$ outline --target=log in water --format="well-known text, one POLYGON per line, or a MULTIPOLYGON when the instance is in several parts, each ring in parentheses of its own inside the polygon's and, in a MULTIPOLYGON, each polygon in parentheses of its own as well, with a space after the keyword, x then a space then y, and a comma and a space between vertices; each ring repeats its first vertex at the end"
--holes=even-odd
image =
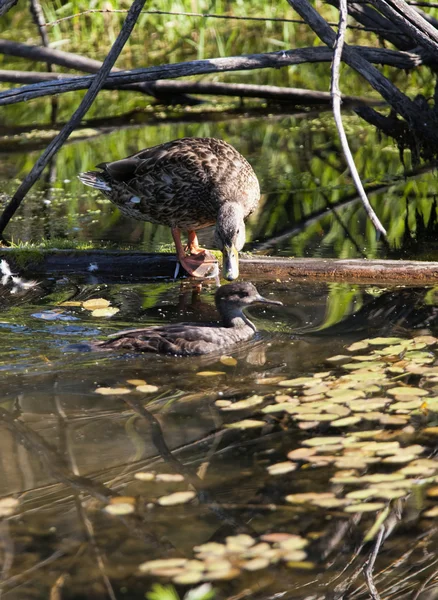
MULTIPOLYGON (((172 254, 164 254, 109 250, 85 250, 27 249, 4 248, 0 250, 0 259, 6 260, 12 270, 21 276, 32 277, 93 276, 96 281, 133 280, 141 280, 146 281, 159 278, 173 278, 176 265, 176 257, 172 254)), ((282 280, 296 278, 305 278, 323 281, 337 281, 380 284, 433 285, 438 282, 438 262, 390 260, 300 258, 253 256, 243 256, 240 260, 240 271, 243 278, 254 279, 270 277, 282 280)))

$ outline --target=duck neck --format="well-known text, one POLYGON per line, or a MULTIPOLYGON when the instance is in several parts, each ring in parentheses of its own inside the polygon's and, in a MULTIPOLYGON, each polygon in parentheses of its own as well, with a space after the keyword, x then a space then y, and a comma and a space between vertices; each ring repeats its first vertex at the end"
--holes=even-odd
POLYGON ((240 308, 218 307, 222 320, 224 326, 231 328, 243 328, 250 327, 255 333, 257 330, 255 326, 243 312, 240 308))

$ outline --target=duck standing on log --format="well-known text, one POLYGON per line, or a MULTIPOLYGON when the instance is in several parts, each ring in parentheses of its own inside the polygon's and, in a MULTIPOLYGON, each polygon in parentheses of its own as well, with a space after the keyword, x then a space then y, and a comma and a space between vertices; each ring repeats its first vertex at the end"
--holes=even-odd
POLYGON ((176 356, 187 356, 202 355, 227 349, 236 344, 251 339, 257 330, 255 326, 242 311, 248 306, 255 303, 282 305, 281 302, 265 298, 260 295, 254 285, 248 282, 223 285, 215 293, 215 304, 221 318, 222 325, 174 324, 162 326, 153 326, 141 329, 123 331, 112 335, 108 340, 89 344, 86 350, 115 350, 124 349, 135 351, 168 354, 176 356))
POLYGON ((189 275, 202 278, 213 270, 218 262, 211 253, 199 247, 196 231, 215 224, 214 241, 223 254, 223 275, 230 282, 239 276, 238 254, 245 242, 245 220, 256 208, 260 198, 260 190, 258 180, 251 166, 235 148, 221 139, 192 137, 175 140, 142 151, 123 159, 96 165, 101 170, 82 173, 78 177, 84 184, 100 190, 129 217, 169 226, 174 240, 178 259, 189 275), (188 231, 188 243, 185 249, 181 243, 180 230, 188 231))

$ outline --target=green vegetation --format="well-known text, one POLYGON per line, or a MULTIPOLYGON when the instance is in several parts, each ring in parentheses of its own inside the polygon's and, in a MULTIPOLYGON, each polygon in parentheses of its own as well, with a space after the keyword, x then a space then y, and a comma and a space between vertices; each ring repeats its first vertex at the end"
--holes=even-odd
MULTIPOLYGON (((331 115, 282 114, 283 107, 268 107, 266 116, 246 119, 227 110, 221 121, 216 114, 237 104, 228 100, 199 107, 152 107, 151 98, 130 92, 102 91, 87 118, 126 114, 138 110, 124 125, 113 129, 86 126, 76 133, 55 157, 50 178, 44 175, 7 231, 9 236, 24 243, 48 240, 49 247, 60 247, 56 239, 68 237, 61 247, 103 247, 140 248, 147 251, 172 251, 171 235, 167 228, 125 219, 99 192, 83 187, 75 175, 107 159, 126 156, 140 149, 183 136, 211 136, 227 139, 249 159, 260 179, 263 194, 260 209, 248 222, 248 241, 256 243, 251 249, 297 256, 377 257, 390 256, 433 258, 437 252, 431 243, 436 237, 435 173, 412 169, 410 153, 405 151, 402 165, 398 148, 356 116, 345 114, 344 121, 358 170, 370 194, 370 199, 388 233, 389 247, 384 246, 367 220, 343 160, 331 115), (203 113, 203 120, 190 121, 194 115, 203 113), (181 120, 177 122, 165 122, 168 116, 181 120)), ((315 44, 314 36, 307 27, 293 22, 234 20, 145 13, 140 20, 117 66, 126 68, 216 56, 268 51, 315 44)), ((28 124, 28 130, 4 137, 8 149, 0 168, 0 189, 6 198, 31 168, 46 140, 56 132, 49 124, 51 105, 49 98, 3 108, 2 124, 28 124)), ((103 59, 124 19, 124 13, 86 14, 48 27, 49 37, 55 47, 103 59)), ((218 74, 211 77, 215 80, 307 87, 327 91, 329 84, 329 64, 312 64, 280 69, 218 74)), ((26 41, 39 44, 38 33, 26 8, 15 8, 6 15, 5 36, 26 41)), ((413 95, 420 88, 427 96, 434 81, 425 69, 406 74, 384 69, 403 90, 413 95)), ((244 17, 248 15, 248 2, 192 1, 190 11, 244 17)), ((286 3, 256 1, 251 7, 251 15, 270 18, 297 18, 286 3)), ((42 2, 47 23, 84 11, 83 2, 42 2)), ((357 76, 345 67, 341 85, 343 92, 370 96, 373 92, 357 76)), ((59 96, 58 122, 68 119, 83 93, 59 96)), ((47 65, 1 56, 1 67, 45 70, 47 65)), ((166 1, 148 5, 148 10, 187 12, 187 3, 166 1)), ((351 30, 355 42, 377 43, 373 34, 351 30)), ((333 21, 337 12, 327 4, 321 10, 333 21)), ((113 8, 126 9, 130 2, 112 2, 113 8)), ((98 9, 104 5, 96 1, 89 6, 98 9)))

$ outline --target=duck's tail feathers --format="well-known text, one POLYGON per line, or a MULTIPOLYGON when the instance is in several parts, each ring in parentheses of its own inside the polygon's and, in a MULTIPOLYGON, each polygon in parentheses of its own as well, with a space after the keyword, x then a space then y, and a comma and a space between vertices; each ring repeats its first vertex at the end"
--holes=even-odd
POLYGON ((86 185, 104 192, 110 192, 112 189, 109 183, 102 172, 94 171, 90 171, 88 172, 80 173, 78 176, 79 180, 86 185))

